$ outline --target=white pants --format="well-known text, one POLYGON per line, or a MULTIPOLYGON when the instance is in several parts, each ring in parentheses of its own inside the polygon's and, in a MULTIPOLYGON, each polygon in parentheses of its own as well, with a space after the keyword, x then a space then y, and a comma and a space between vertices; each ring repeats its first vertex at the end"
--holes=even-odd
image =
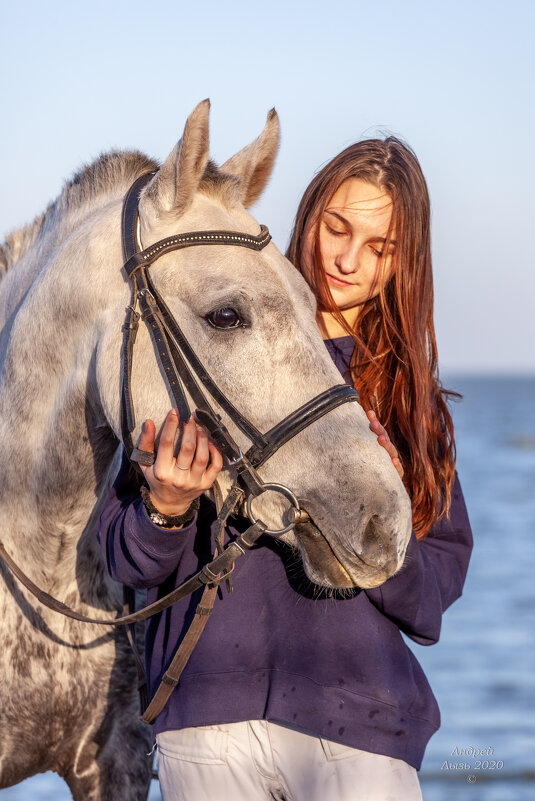
POLYGON ((272 801, 388 801, 421 801, 422 797, 416 770, 404 761, 344 746, 285 726, 261 720, 168 731, 156 735, 160 784, 164 801, 256 801, 263 798, 272 801))

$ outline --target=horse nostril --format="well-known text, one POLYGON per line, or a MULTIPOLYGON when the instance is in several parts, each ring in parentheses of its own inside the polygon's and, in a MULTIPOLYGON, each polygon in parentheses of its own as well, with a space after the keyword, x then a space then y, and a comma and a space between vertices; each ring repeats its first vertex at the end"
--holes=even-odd
POLYGON ((363 557, 367 562, 371 562, 379 566, 383 564, 385 560, 385 554, 382 540, 379 531, 379 521, 377 515, 372 515, 367 524, 362 537, 361 553, 363 557))

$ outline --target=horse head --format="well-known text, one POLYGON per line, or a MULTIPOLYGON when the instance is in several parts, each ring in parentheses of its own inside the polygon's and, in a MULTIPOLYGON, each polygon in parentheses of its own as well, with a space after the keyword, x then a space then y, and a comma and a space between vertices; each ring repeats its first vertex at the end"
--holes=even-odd
MULTIPOLYGON (((340 376, 325 348, 317 327, 315 297, 300 274, 271 243, 259 251, 229 245, 197 247, 165 253, 149 267, 152 283, 219 388, 258 430, 265 432, 310 399, 340 382, 340 376)), ((282 538, 300 551, 306 573, 313 582, 330 587, 371 587, 379 585, 401 567, 411 530, 410 501, 389 457, 370 431, 366 414, 356 402, 338 407, 297 434, 258 469, 263 481, 285 484, 303 502, 312 520, 284 534, 282 538)), ((271 110, 261 136, 218 168, 209 158, 208 100, 197 106, 187 120, 182 138, 140 194, 138 239, 144 250, 166 238, 186 232, 222 230, 258 237, 261 228, 248 210, 262 192, 270 176, 279 143, 278 115, 271 110)), ((110 427, 121 437, 119 402, 121 331, 125 308, 131 303, 128 281, 116 263, 113 274, 108 264, 106 275, 106 314, 101 316, 96 373, 100 401, 110 427)), ((165 375, 156 358, 149 332, 142 325, 137 336, 131 376, 131 390, 136 412, 135 441, 145 418, 162 421, 171 405, 165 375)), ((268 491, 255 500, 255 513, 272 528, 281 528, 281 496, 268 491)), ((245 453, 251 442, 220 407, 224 423, 245 453)), ((232 482, 232 466, 220 475, 223 489, 232 482)))

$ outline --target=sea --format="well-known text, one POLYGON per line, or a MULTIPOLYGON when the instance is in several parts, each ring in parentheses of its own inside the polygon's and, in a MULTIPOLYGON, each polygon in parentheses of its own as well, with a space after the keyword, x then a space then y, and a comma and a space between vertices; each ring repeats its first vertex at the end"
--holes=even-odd
MULTIPOLYGON (((425 648, 406 640, 421 663, 437 697, 442 713, 442 726, 429 743, 419 776, 425 801, 535 801, 535 376, 463 376, 447 375, 443 384, 461 393, 464 399, 452 403, 458 450, 458 470, 474 532, 475 546, 463 596, 444 614, 440 643, 425 648)), ((63 781, 51 772, 30 778, 17 786, 0 791, 0 801, 67 801, 72 797, 63 781)), ((149 801, 160 801, 158 783, 153 781, 149 801)))

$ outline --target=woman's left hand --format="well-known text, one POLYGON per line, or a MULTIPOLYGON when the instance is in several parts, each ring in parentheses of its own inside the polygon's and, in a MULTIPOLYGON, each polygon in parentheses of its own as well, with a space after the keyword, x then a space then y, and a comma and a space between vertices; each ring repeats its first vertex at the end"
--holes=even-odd
POLYGON ((367 416, 370 422, 370 428, 378 437, 378 442, 387 452, 390 455, 393 465, 402 479, 404 472, 397 450, 391 441, 385 429, 379 421, 374 411, 369 409, 367 416))

